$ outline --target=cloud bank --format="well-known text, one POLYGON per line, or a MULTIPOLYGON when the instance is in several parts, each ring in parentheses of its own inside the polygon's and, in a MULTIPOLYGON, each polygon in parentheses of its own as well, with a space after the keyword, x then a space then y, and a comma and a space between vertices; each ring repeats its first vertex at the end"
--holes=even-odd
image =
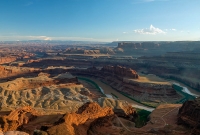
POLYGON ((159 34, 163 34, 167 33, 162 30, 153 26, 154 25, 150 25, 150 28, 138 29, 134 30, 135 33, 142 34, 148 34, 153 35, 159 34))

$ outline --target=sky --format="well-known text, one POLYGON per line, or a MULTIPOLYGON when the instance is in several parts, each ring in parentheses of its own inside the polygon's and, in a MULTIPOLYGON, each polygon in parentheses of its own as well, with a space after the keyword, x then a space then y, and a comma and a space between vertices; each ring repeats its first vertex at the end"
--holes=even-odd
POLYGON ((200 40, 200 0, 0 0, 0 41, 42 40, 67 40, 90 41, 101 41, 105 42, 120 41, 170 41, 191 40, 193 41, 200 40))

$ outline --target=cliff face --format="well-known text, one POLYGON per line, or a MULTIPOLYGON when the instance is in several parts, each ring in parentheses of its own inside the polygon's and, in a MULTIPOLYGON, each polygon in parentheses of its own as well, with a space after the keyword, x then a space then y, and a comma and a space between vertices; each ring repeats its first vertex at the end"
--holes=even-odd
POLYGON ((139 76, 136 71, 131 69, 132 68, 128 68, 119 66, 104 66, 102 69, 103 72, 107 72, 116 74, 117 76, 130 77, 135 79, 139 78, 139 76))
POLYGON ((7 66, 0 66, 0 79, 11 78, 17 76, 25 76, 27 74, 36 73, 40 71, 40 69, 36 68, 29 68, 23 67, 7 66))
MULTIPOLYGON (((25 133, 37 135, 104 135, 108 134, 113 135, 124 135, 141 134, 150 135, 157 134, 161 135, 166 134, 170 134, 177 135, 181 134, 187 135, 191 133, 191 129, 176 125, 178 109, 182 106, 179 104, 165 104, 161 105, 154 110, 149 116, 150 120, 146 125, 140 128, 136 128, 134 123, 125 119, 121 118, 114 114, 112 108, 108 107, 100 107, 96 102, 89 102, 91 103, 86 103, 77 110, 76 113, 70 113, 62 114, 48 115, 43 112, 38 113, 37 111, 28 106, 16 109, 6 115, 0 117, 0 134, 2 133, 1 130, 7 135, 14 135, 15 132, 18 135, 29 135, 25 133), (25 132, 18 132, 23 131, 25 132)), ((199 135, 199 129, 200 129, 197 125, 192 132, 194 134, 199 135)), ((181 109, 188 109, 183 106, 179 111, 184 111, 181 109)), ((193 124, 190 120, 189 122, 193 124)), ((196 117, 199 118, 199 115, 196 117)), ((187 114, 191 116, 193 115, 187 114)), ((142 114, 139 115, 142 116, 142 114)), ((198 121, 195 122, 198 123, 198 121)))
POLYGON ((120 117, 122 117, 131 121, 134 121, 137 116, 138 116, 135 109, 127 102, 122 100, 117 100, 109 98, 101 97, 103 98, 99 98, 98 100, 98 104, 99 103, 101 107, 111 107, 116 115, 120 117))
POLYGON ((186 125, 187 127, 191 127, 193 128, 192 133, 192 134, 197 135, 199 135, 200 133, 200 98, 198 98, 193 101, 186 101, 180 109, 178 115, 178 124, 186 125))
POLYGON ((178 101, 183 97, 177 93, 173 88, 171 84, 147 83, 136 81, 143 77, 138 76, 137 72, 131 69, 124 68, 119 66, 113 67, 115 66, 106 66, 101 69, 103 70, 99 70, 95 67, 86 69, 72 69, 68 71, 74 75, 78 75, 99 78, 103 82, 110 85, 112 87, 123 94, 124 95, 128 97, 133 98, 138 101, 143 102, 151 102, 151 106, 156 106, 163 102, 174 103, 178 101))
POLYGON ((111 108, 107 107, 106 108, 102 108, 96 103, 87 103, 80 107, 76 113, 73 113, 67 114, 61 119, 59 121, 56 125, 48 129, 47 131, 49 135, 87 135, 87 133, 90 127, 92 122, 99 118, 105 117, 106 116, 110 116, 114 115, 114 113, 111 108))
POLYGON ((19 108, 15 110, 14 110, 7 116, 1 116, 0 119, 1 130, 4 132, 9 131, 17 130, 17 128, 24 124, 26 124, 30 121, 37 117, 37 116, 39 113, 30 107, 28 106, 20 108, 19 108))
POLYGON ((115 50, 122 49, 123 49, 124 52, 123 53, 128 54, 132 54, 147 55, 158 55, 163 54, 167 52, 176 52, 181 51, 196 50, 194 49, 199 48, 200 43, 199 41, 193 42, 182 42, 176 41, 178 42, 124 42, 118 43, 117 49, 116 47, 115 50))
POLYGON ((0 64, 9 63, 14 61, 18 58, 14 57, 0 57, 0 64))

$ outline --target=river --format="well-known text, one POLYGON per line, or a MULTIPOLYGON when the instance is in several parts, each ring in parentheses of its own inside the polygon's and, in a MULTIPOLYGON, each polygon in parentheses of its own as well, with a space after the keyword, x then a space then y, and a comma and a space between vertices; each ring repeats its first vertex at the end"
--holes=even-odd
POLYGON ((183 87, 183 92, 187 93, 188 94, 196 97, 200 97, 200 92, 196 91, 198 90, 193 89, 190 87, 180 82, 174 80, 168 79, 164 79, 172 83, 180 86, 183 87))
POLYGON ((115 90, 110 86, 104 83, 97 79, 88 77, 83 77, 93 81, 94 82, 101 88, 105 95, 111 95, 113 94, 117 96, 120 100, 124 100, 130 103, 133 107, 146 110, 149 111, 153 111, 155 108, 148 107, 144 105, 134 101, 118 92, 115 90))
POLYGON ((164 81, 168 82, 172 84, 176 84, 182 87, 183 87, 183 92, 187 93, 188 94, 196 97, 200 97, 200 92, 196 91, 198 90, 193 89, 190 87, 178 81, 172 80, 173 79, 168 79, 161 77, 158 76, 154 74, 145 74, 138 72, 139 75, 143 77, 146 77, 150 80, 156 79, 155 78, 157 79, 154 81, 164 81), (151 78, 153 77, 148 75, 152 75, 155 77, 153 79, 151 78))

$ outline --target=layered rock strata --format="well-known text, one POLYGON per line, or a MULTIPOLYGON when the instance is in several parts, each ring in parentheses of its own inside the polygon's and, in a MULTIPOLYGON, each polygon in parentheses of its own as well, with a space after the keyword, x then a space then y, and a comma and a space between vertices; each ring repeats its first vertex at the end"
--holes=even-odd
POLYGON ((3 132, 16 130, 21 126, 28 123, 30 121, 36 118, 39 114, 37 111, 32 108, 28 106, 20 108, 19 108, 10 112, 10 114, 6 116, 7 115, 3 116, 0 116, 0 119, 1 129, 3 132))
POLYGON ((67 114, 54 126, 48 129, 47 132, 50 135, 87 135, 88 133, 88 131, 91 125, 96 119, 109 116, 114 115, 114 113, 111 108, 107 107, 106 108, 102 108, 96 103, 87 103, 80 107, 76 113, 73 113, 67 114))
POLYGON ((180 109, 178 115, 178 124, 180 124, 184 125, 188 127, 192 127, 193 128, 192 130, 192 134, 195 135, 199 135, 200 133, 200 98, 198 98, 193 101, 186 101, 180 109))
MULTIPOLYGON (((133 72, 127 77, 124 70, 115 70, 119 68, 115 68, 111 67, 109 70, 105 70, 105 66, 100 70, 94 67, 93 68, 83 69, 72 69, 68 71, 75 75, 79 75, 89 77, 93 77, 98 78, 105 83, 108 84, 115 89, 126 96, 127 96, 141 102, 150 102, 151 106, 156 106, 163 102, 174 103, 175 103, 182 99, 182 96, 177 93, 173 88, 171 84, 147 83, 137 81, 138 77, 139 77, 135 71, 131 69, 129 71, 133 72)), ((125 69, 120 67, 119 69, 125 69)))
POLYGON ((14 61, 18 58, 14 57, 0 57, 0 64, 9 63, 14 61))
POLYGON ((5 83, 0 83, 0 98, 1 102, 0 105, 1 109, 11 108, 15 108, 21 106, 31 106, 37 108, 61 110, 66 110, 70 112, 76 111, 83 103, 91 101, 92 93, 86 88, 78 82, 77 78, 68 73, 58 75, 54 77, 47 77, 50 75, 45 73, 41 73, 37 76, 39 77, 27 78, 19 78, 12 81, 4 82, 5 83))
POLYGON ((101 70, 104 72, 109 72, 110 74, 114 74, 118 76, 129 77, 134 79, 138 79, 139 77, 139 76, 136 71, 131 69, 132 68, 128 68, 119 66, 104 66, 101 70))

